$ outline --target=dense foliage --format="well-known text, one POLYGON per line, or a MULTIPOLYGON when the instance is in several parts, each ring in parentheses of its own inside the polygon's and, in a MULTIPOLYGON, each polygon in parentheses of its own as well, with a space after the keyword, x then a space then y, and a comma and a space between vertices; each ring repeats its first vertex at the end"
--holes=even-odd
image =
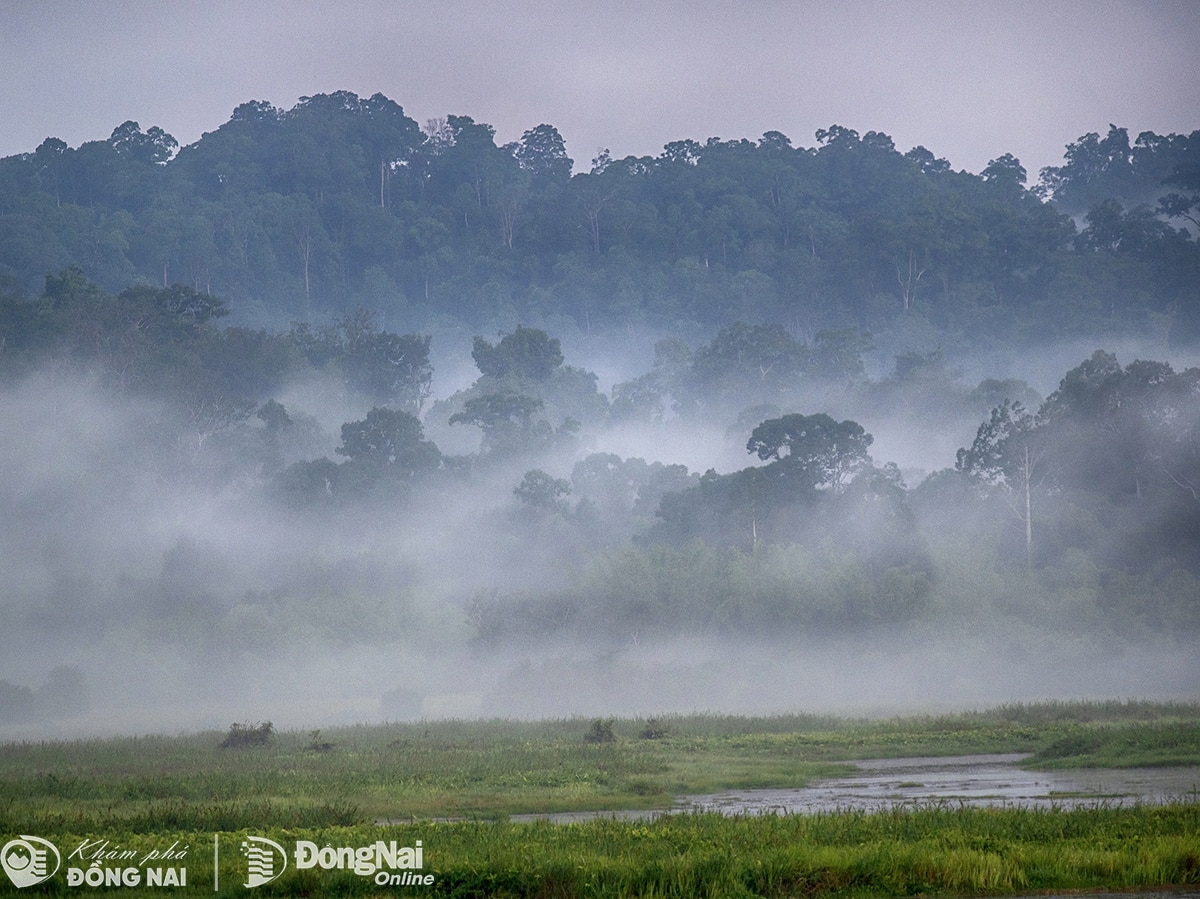
POLYGON ((362 306, 379 309, 388 328, 425 331, 436 321, 487 332, 525 322, 563 333, 648 326, 691 335, 708 333, 737 321, 783 324, 797 334, 852 327, 879 335, 912 331, 968 340, 1136 331, 1187 343, 1200 338, 1200 256, 1196 242, 1198 133, 1129 137, 1123 128, 1083 136, 1067 148, 1063 166, 1046 169, 1032 190, 1020 161, 1004 153, 978 174, 955 170, 922 146, 902 154, 886 134, 831 125, 807 148, 772 130, 757 140, 674 140, 656 157, 613 159, 604 151, 587 167, 574 167, 554 126, 538 124, 514 143, 497 146, 493 127, 456 114, 418 126, 395 102, 379 94, 366 99, 342 91, 303 98, 289 111, 258 101, 241 104, 223 125, 185 148, 160 129, 124 122, 109 137, 73 148, 50 136, 36 150, 0 160, 0 272, 18 292, 36 292, 45 274, 75 264, 105 290, 176 283, 227 299, 241 322, 259 327, 293 320, 332 321, 362 306))
MULTIPOLYGON (((1186 345, 1200 321, 1196 136, 1084 136, 1032 191, 1017 159, 1000 157, 978 176, 953 170, 921 147, 902 155, 885 135, 831 127, 807 150, 772 132, 758 141, 676 141, 654 159, 598 160, 576 175, 556 131, 546 124, 499 148, 491 128, 460 116, 419 128, 390 99, 341 93, 307 98, 289 112, 252 102, 191 147, 132 123, 74 150, 50 138, 33 153, 0 160, 0 401, 4 408, 3 495, 14 633, 42 633, 77 614, 98 630, 230 660, 299 645, 438 639, 463 651, 726 637, 777 640, 999 622, 1032 633, 1079 630, 1106 638, 1195 637, 1200 619, 1200 370, 1096 351, 1068 369, 1047 398, 1016 377, 968 383, 954 366, 992 341, 1125 332, 1186 345), (658 337, 647 365, 608 388, 563 351, 584 330, 637 333, 658 337), (475 365, 459 389, 434 399, 432 335, 475 365), (919 461, 888 457, 903 442, 924 444, 919 461)), ((81 679, 67 649, 38 689, 0 680, 0 707, 16 720, 73 711, 62 685, 81 679)))
MULTIPOLYGON (((316 330, 302 324, 277 333, 216 327, 226 304, 188 288, 135 286, 113 297, 72 268, 50 277, 38 301, 7 299, 3 371, 15 386, 46 370, 94 378, 105 395, 155 402, 155 424, 113 464, 115 472, 149 469, 169 485, 235 494, 326 530, 360 526, 336 517, 381 509, 404 529, 454 528, 455 537, 500 553, 476 591, 461 583, 450 591, 482 647, 599 637, 620 642, 657 636, 743 634, 773 638, 1002 615, 1045 624, 1193 634, 1200 626, 1200 371, 1140 360, 1124 365, 1102 350, 1069 371, 1044 402, 1020 380, 964 386, 937 354, 899 356, 893 374, 877 381, 864 376, 863 339, 854 332, 823 332, 806 344, 776 325, 734 324, 694 350, 675 340, 661 342, 651 371, 601 394, 593 374, 567 364, 559 341, 538 328, 519 327, 494 342, 476 336, 472 351, 479 375, 470 386, 425 408, 432 374, 428 338, 381 331, 363 311, 316 330), (954 465, 908 482, 896 463, 872 458, 873 435, 856 419, 813 410, 816 404, 886 424, 885 409, 932 423, 979 422, 973 443, 959 448, 954 465), (727 445, 742 444, 746 466, 723 473, 587 449, 590 443, 634 426, 663 438, 725 421, 727 445), (342 408, 366 412, 340 425, 340 441, 285 394, 290 384, 332 384, 342 408), (452 455, 437 443, 467 431, 475 448, 452 455), (466 503, 467 518, 452 525, 445 509, 466 503)), ((143 587, 170 610, 197 589, 185 574, 176 593, 169 571, 198 550, 183 543, 163 555, 161 580, 143 587)), ((356 587, 365 608, 391 604, 390 620, 401 620, 405 592, 370 578, 356 587)), ((280 571, 274 589, 303 609, 325 600, 280 571)), ((207 639, 229 639, 235 616, 207 639)), ((217 603, 203 615, 228 615, 217 603)))

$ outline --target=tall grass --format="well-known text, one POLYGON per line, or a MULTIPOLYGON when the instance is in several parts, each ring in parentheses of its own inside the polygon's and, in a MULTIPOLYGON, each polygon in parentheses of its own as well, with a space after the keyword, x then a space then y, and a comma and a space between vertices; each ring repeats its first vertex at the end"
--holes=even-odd
MULTIPOLYGON (((300 838, 331 846, 364 846, 381 839, 424 846, 424 873, 434 874, 435 884, 425 891, 434 896, 571 897, 727 897, 996 895, 1044 891, 1142 888, 1200 884, 1200 805, 1059 810, 987 809, 935 806, 884 811, 730 817, 710 813, 665 816, 641 822, 599 819, 573 824, 489 822, 427 822, 386 827, 322 827, 257 831, 287 847, 300 838)), ((369 877, 333 871, 291 869, 275 882, 258 890, 264 895, 395 895, 395 889, 379 889, 369 877)), ((175 839, 200 849, 189 861, 189 892, 212 894, 210 834, 165 831, 154 838, 159 845, 175 839)), ((226 835, 220 880, 229 894, 243 895, 235 848, 244 831, 226 835)), ((136 845, 137 836, 119 832, 106 835, 123 846, 136 845)), ((63 834, 58 844, 69 848, 76 836, 63 834)))
POLYGON ((1200 806, 1130 809, 1027 810, 931 807, 879 812, 840 812, 792 816, 727 817, 711 814, 668 816, 649 822, 594 821, 572 825, 441 825, 435 830, 405 829, 413 838, 420 831, 443 886, 469 887, 479 875, 492 879, 506 875, 514 895, 609 896, 779 896, 837 894, 893 895, 1002 893, 1023 890, 1123 888, 1200 882, 1200 806))
POLYGON ((121 826, 149 833, 163 826, 220 830, 225 826, 328 826, 392 819, 500 816, 517 813, 669 807, 674 796, 734 788, 795 787, 848 770, 838 763, 859 758, 1027 751, 1043 766, 1200 763, 1200 705, 1134 703, 1047 703, 944 716, 888 719, 845 719, 808 715, 749 718, 709 715, 667 716, 648 723, 641 719, 603 720, 612 741, 588 742, 595 722, 578 719, 538 721, 447 721, 336 728, 323 733, 319 747, 311 734, 277 733, 268 744, 222 749, 223 733, 0 745, 0 832, 37 825, 51 832, 121 826))
MULTIPOLYGON (((1121 702, 1013 706, 956 715, 895 719, 844 719, 804 715, 751 718, 700 715, 611 721, 612 741, 588 742, 593 723, 586 720, 433 722, 333 729, 317 737, 283 732, 266 744, 220 750, 223 733, 0 746, 0 834, 33 833, 66 847, 97 837, 137 846, 210 846, 215 833, 232 848, 248 831, 288 845, 301 838, 333 846, 363 846, 378 840, 424 841, 426 871, 437 876, 429 895, 530 897, 995 895, 1054 890, 1124 889, 1200 883, 1200 804, 1062 809, 976 808, 946 804, 885 810, 729 817, 708 813, 669 815, 638 821, 599 818, 572 824, 514 823, 506 816, 520 812, 666 807, 674 794, 747 786, 787 786, 838 773, 837 760, 887 755, 948 754, 1026 749, 1043 765, 1200 762, 1200 706, 1121 702), (375 825, 380 818, 408 823, 375 825)), ((351 872, 291 871, 257 891, 266 895, 396 895, 351 872)), ((211 853, 198 847, 188 859, 189 885, 172 893, 212 895, 211 853)), ((223 894, 244 895, 233 849, 222 860, 223 894)))
POLYGON ((1195 764, 1200 755, 1200 728, 1192 722, 1139 723, 1117 728, 1078 728, 1038 750, 1029 760, 1029 764, 1044 768, 1117 767, 1139 767, 1195 764))

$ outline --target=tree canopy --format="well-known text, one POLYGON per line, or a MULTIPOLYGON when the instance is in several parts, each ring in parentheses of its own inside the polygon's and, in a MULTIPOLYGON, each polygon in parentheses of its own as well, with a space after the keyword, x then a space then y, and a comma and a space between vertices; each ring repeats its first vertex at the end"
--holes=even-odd
POLYGON ((74 265, 103 289, 117 294, 136 280, 166 288, 176 283, 226 300, 241 324, 259 327, 301 319, 313 324, 345 317, 360 307, 378 309, 388 329, 417 331, 447 317, 474 331, 566 321, 582 331, 617 329, 630 322, 708 334, 741 321, 751 327, 779 325, 806 336, 849 329, 881 335, 918 326, 970 341, 1037 333, 1067 335, 1119 329, 1169 334, 1178 345, 1200 339, 1200 254, 1196 242, 1197 135, 1141 133, 1132 143, 1123 127, 1083 136, 1066 148, 1064 165, 1045 169, 1032 187, 1020 159, 1002 152, 978 174, 956 171, 924 146, 902 153, 887 134, 834 125, 818 130, 814 147, 803 147, 775 130, 750 139, 675 140, 654 157, 597 157, 590 170, 577 172, 556 127, 541 122, 510 144, 497 145, 493 127, 454 113, 419 126, 390 98, 338 91, 305 97, 288 111, 259 100, 238 105, 229 120, 184 148, 160 128, 124 122, 108 138, 72 147, 51 136, 34 150, 0 160, 0 272, 28 295, 37 292, 46 273, 74 265))

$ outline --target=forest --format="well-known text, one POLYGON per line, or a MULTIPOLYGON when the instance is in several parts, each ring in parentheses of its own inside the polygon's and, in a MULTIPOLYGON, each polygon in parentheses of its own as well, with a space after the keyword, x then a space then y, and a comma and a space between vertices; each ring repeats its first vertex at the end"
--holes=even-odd
POLYGON ((418 124, 391 99, 342 91, 303 98, 289 111, 259 100, 237 106, 229 121, 184 148, 161 128, 125 121, 107 138, 72 147, 51 136, 33 151, 0 160, 0 273, 10 294, 37 296, 46 274, 77 265, 102 289, 116 293, 136 283, 165 288, 177 284, 226 300, 240 325, 278 328, 296 320, 329 322, 362 307, 379 310, 383 327, 401 333, 460 328, 491 334, 523 323, 566 337, 606 330, 653 330, 695 341, 735 322, 778 323, 806 339, 825 329, 973 343, 1133 332, 1182 346, 1200 339, 1196 221, 1200 211, 1200 135, 1130 135, 1123 127, 1085 135, 1065 148, 1063 165, 1042 170, 1034 185, 1018 159, 1003 153, 978 174, 955 170, 922 145, 901 154, 887 134, 830 125, 806 148, 774 130, 756 140, 682 139, 668 143, 658 157, 614 159, 603 150, 587 165, 569 158, 557 128, 543 123, 498 147, 493 127, 456 114, 418 124))
MULTIPOLYGON (((1191 646, 1200 634, 1200 289, 1200 135, 1085 134, 1032 187, 1019 160, 1004 154, 977 175, 955 170, 922 146, 901 154, 887 135, 830 126, 809 150, 772 131, 758 140, 677 140, 655 158, 597 159, 581 170, 549 124, 499 147, 491 127, 457 115, 418 126, 391 99, 342 93, 304 98, 291 111, 252 101, 190 147, 131 121, 74 150, 55 138, 0 163, 0 500, 6 585, 0 723, 62 718, 112 706, 132 644, 159 675, 136 689, 200 696, 252 678, 269 695, 269 667, 327 675, 337 652, 369 667, 375 712, 400 718, 440 712, 430 696, 517 715, 592 706, 584 679, 605 669, 614 695, 656 710, 736 699, 728 691, 699 700, 675 682, 691 663, 667 647, 734 645, 778 662, 813 646, 1014 648, 1092 660, 1143 645, 1191 646)), ((1053 690, 1049 670, 1036 667, 1030 690, 1053 690)))

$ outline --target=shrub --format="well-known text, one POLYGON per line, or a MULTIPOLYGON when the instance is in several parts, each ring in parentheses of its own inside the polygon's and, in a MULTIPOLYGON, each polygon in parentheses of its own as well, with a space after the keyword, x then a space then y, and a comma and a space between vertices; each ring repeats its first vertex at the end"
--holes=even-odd
POLYGON ((665 724, 655 718, 651 718, 647 720, 645 728, 639 734, 640 739, 663 739, 669 735, 669 731, 665 724))
POLYGON ((220 745, 221 749, 239 748, 266 745, 274 735, 273 722, 268 721, 257 725, 235 723, 231 725, 227 735, 220 745))
POLYGON ((609 718, 605 719, 597 719, 593 720, 588 731, 584 734, 584 742, 593 744, 614 742, 616 738, 613 729, 615 722, 615 718, 609 718))
POLYGON ((331 751, 334 747, 332 742, 322 740, 320 728, 310 732, 310 742, 306 749, 313 752, 324 753, 331 751))

